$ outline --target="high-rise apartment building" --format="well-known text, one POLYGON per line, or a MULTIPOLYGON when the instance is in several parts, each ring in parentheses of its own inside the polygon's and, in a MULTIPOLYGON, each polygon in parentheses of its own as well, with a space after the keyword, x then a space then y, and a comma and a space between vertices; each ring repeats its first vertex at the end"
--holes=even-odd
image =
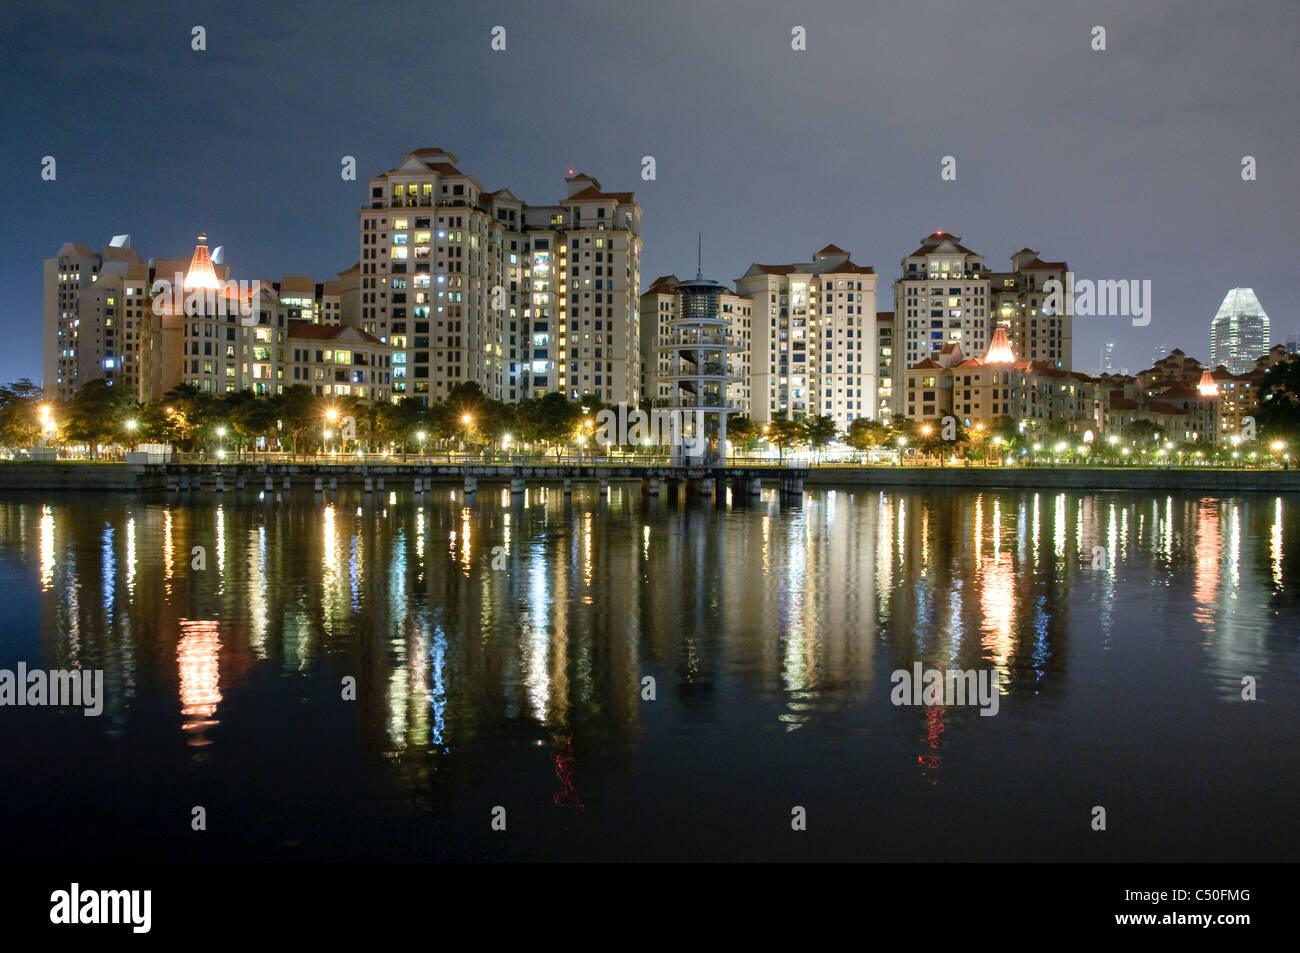
POLYGON ((557 390, 573 398, 589 393, 607 402, 638 403, 640 391, 639 301, 640 209, 632 192, 605 192, 596 179, 579 173, 567 177, 568 195, 554 206, 529 206, 505 189, 490 192, 456 167, 457 157, 441 149, 421 149, 405 155, 400 165, 370 180, 370 204, 360 211, 360 328, 393 346, 392 395, 436 402, 458 384, 475 383, 488 395, 511 402, 557 390))
MULTIPOLYGON (((1021 360, 1046 363, 1056 368, 1069 369, 1072 362, 1072 316, 1042 314, 1047 295, 1043 285, 1052 278, 1066 284, 1067 262, 1043 262, 1033 250, 1026 247, 1011 256, 1012 271, 995 273, 986 268, 985 256, 962 245, 960 237, 937 231, 923 239, 918 249, 901 260, 903 275, 894 284, 895 324, 895 378, 949 344, 960 344, 965 354, 981 353, 989 347, 996 326, 1005 329, 1010 343, 1021 360)), ((901 390, 895 389, 894 410, 901 411, 901 390)))
POLYGON ((1066 262, 1043 262, 1035 251, 1025 247, 1011 256, 1012 268, 1011 272, 993 272, 989 274, 992 302, 992 317, 996 325, 1006 329, 1013 349, 1021 360, 1046 363, 1059 369, 1070 369, 1072 365, 1072 314, 1043 314, 1043 306, 1049 293, 1043 289, 1046 281, 1058 281, 1063 288, 1067 286, 1069 266, 1066 262))
POLYGON ((877 388, 877 405, 876 420, 887 421, 893 415, 895 383, 894 357, 895 337, 895 317, 892 311, 877 312, 876 322, 877 388))
POLYGON ((134 394, 140 386, 142 331, 148 320, 151 299, 149 268, 132 249, 130 235, 118 235, 97 254, 84 244, 65 243, 55 258, 45 260, 43 273, 44 297, 43 386, 48 397, 68 400, 82 383, 101 378, 121 385, 134 394))
POLYGON ((831 244, 814 254, 811 262, 781 265, 753 264, 736 283, 738 293, 751 301, 749 396, 751 418, 760 422, 806 415, 828 415, 842 428, 855 418, 878 416, 876 310, 877 276, 872 268, 852 263, 850 253, 831 244))
POLYGON ((155 295, 147 312, 148 322, 142 354, 138 400, 156 401, 178 383, 192 384, 201 391, 218 394, 250 390, 258 394, 274 394, 283 389, 285 377, 285 330, 288 318, 278 308, 278 297, 272 282, 263 279, 233 280, 225 263, 214 263, 202 234, 189 260, 153 260, 150 278, 155 295))
POLYGON ((1211 324, 1210 366, 1222 365, 1233 374, 1242 374, 1252 369, 1258 359, 1269 351, 1270 331, 1269 319, 1251 288, 1234 288, 1227 293, 1211 324))
MULTIPOLYGON (((903 275, 894 285, 895 341, 896 371, 910 369, 946 345, 958 343, 967 354, 983 353, 991 341, 990 309, 992 305, 991 281, 982 255, 963 246, 960 237, 937 231, 924 239, 915 251, 901 260, 903 275)), ((901 391, 895 390, 895 410, 901 410, 901 391)))

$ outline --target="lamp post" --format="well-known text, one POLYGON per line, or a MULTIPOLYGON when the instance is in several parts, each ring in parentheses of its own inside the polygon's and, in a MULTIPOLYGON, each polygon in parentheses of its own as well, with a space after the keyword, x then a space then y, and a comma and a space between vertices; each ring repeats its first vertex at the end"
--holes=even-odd
POLYGON ((218 446, 217 453, 219 457, 224 456, 224 447, 221 445, 226 434, 226 429, 224 425, 220 425, 215 428, 215 433, 218 439, 218 446))

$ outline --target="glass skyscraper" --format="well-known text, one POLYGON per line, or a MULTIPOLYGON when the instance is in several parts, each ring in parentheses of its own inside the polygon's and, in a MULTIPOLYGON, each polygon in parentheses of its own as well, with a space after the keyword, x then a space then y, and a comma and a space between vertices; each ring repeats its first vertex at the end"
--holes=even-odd
POLYGON ((1270 339, 1269 319, 1252 290, 1248 288, 1235 288, 1228 292, 1212 322, 1211 329, 1211 367, 1224 366, 1233 374, 1242 374, 1254 368, 1256 360, 1268 351, 1270 339))

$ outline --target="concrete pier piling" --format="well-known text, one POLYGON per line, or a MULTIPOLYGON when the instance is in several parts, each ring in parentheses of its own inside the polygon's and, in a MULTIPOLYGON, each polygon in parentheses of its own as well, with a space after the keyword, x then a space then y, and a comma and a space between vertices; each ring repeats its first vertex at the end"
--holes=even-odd
POLYGON ((469 475, 465 475, 463 489, 466 497, 476 494, 477 488, 477 477, 469 475))
POLYGON ((510 490, 513 495, 519 495, 524 493, 526 488, 525 479, 521 476, 516 476, 511 478, 510 490))

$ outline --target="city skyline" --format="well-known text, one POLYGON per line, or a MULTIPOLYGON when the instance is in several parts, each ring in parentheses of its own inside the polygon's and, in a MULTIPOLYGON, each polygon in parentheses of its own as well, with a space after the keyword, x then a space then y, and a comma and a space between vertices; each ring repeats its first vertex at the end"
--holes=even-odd
MULTIPOLYGON (((1029 61, 1024 70, 986 68, 987 39, 971 38, 963 21, 890 10, 846 28, 837 3, 738 19, 714 11, 621 11, 595 24, 575 11, 450 6, 437 16, 450 73, 492 68, 484 109, 469 111, 420 100, 396 122, 362 107, 385 94, 385 82, 341 83, 371 54, 370 43, 351 39, 345 15, 299 23, 267 10, 235 31, 232 14, 214 14, 206 24, 207 50, 190 49, 191 13, 149 18, 130 4, 119 19, 57 22, 57 12, 18 11, 6 34, 6 81, 18 105, 3 166, 7 209, 0 277, 11 290, 2 313, 12 343, 0 361, 3 379, 40 376, 40 262, 68 240, 97 244, 123 232, 160 257, 185 254, 200 230, 227 248, 232 272, 245 276, 332 275, 356 262, 356 210, 365 204, 367 181, 410 149, 435 144, 461 155, 483 185, 549 201, 570 168, 634 192, 644 213, 641 288, 658 275, 686 272, 701 232, 705 274, 733 283, 754 260, 798 261, 828 242, 854 250, 854 259, 892 283, 898 259, 920 235, 939 230, 967 236, 997 270, 1010 265, 998 256, 1026 245, 1067 261, 1081 278, 1151 279, 1154 299, 1151 327, 1135 328, 1122 318, 1077 318, 1074 329, 1075 362, 1113 340, 1116 363, 1137 369, 1157 339, 1208 359, 1208 324, 1226 288, 1252 286, 1274 319, 1274 341, 1295 333, 1281 249, 1264 237, 1294 219, 1298 200, 1284 164, 1295 152, 1295 130, 1272 119, 1287 103, 1277 74, 1296 71, 1286 47, 1297 13, 1281 4, 1257 4, 1249 20, 1200 4, 1178 21, 1104 2, 1081 17, 1066 13, 1012 18, 1029 6, 1007 2, 981 15, 1029 61), (561 63, 557 83, 588 92, 576 123, 567 96, 521 111, 513 105, 519 85, 578 22, 597 42, 583 64, 561 63), (254 96, 247 67, 267 40, 292 31, 332 55, 254 96), (1025 136, 1009 151, 1000 121, 967 122, 973 103, 954 96, 923 109, 890 90, 965 88, 977 82, 976 114, 1026 95, 1053 108, 1028 111, 1025 136), (97 86, 158 99, 139 119, 94 107, 47 108, 80 86, 80 69, 94 71, 97 86), (152 133, 146 114, 175 115, 175 133, 159 151, 99 147, 101 142, 142 141, 152 133), (918 62, 891 49, 890 37, 914 35, 923 23, 927 44, 948 54, 918 62), (294 148, 251 149, 259 122, 289 129, 294 148), (709 125, 689 120, 701 92, 742 104, 733 111, 711 109, 709 125), (1132 144, 1098 161, 1094 150, 1061 150, 1056 143, 1073 140, 1132 144), (112 53, 129 36, 159 52, 151 61, 112 53), (866 101, 865 121, 844 122, 842 109, 861 102, 860 89, 882 91, 866 101), (81 66, 60 53, 62 43, 101 50, 81 66), (1168 83, 1135 83, 1135 71, 1154 60, 1168 83), (1089 49, 1092 23, 1110 24, 1107 50, 1089 49), (492 51, 490 30, 499 22, 509 31, 506 51, 492 51), (829 91, 814 107, 794 94, 812 85, 829 91), (667 74, 659 65, 668 49, 690 65, 667 74), (1248 154, 1258 161, 1257 181, 1242 181, 1241 161, 1248 154), (807 29, 807 50, 791 50, 790 29, 807 29), (942 158, 956 157, 956 181, 940 179, 942 158), (42 158, 57 160, 57 179, 42 182, 42 158), (345 155, 356 161, 356 181, 338 175, 345 155), (605 70, 602 82, 581 84, 595 63, 605 70), (196 90, 204 90, 205 111, 187 108, 196 90), (44 42, 17 46, 30 33, 44 42)), ((425 33, 385 41, 418 49, 425 33)))

